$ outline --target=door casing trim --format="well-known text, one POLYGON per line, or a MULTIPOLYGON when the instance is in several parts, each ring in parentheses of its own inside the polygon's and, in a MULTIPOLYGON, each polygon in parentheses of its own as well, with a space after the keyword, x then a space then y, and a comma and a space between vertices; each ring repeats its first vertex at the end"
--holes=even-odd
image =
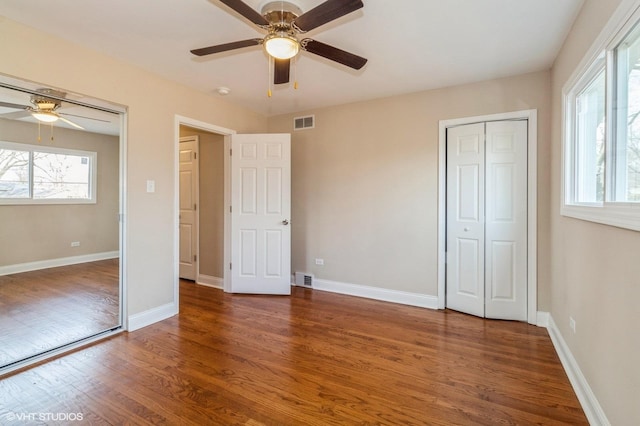
POLYGON ((537 109, 531 109, 504 113, 453 119, 439 120, 438 193, 438 251, 437 270, 438 292, 438 309, 445 309, 446 297, 446 280, 445 276, 446 264, 446 135, 447 128, 482 122, 514 120, 528 120, 527 183, 527 274, 527 323, 537 325, 537 144, 537 109))

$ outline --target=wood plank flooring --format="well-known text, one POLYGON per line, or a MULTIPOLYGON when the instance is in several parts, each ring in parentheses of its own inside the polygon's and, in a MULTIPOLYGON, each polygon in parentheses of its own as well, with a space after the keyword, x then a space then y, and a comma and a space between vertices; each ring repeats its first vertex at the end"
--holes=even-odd
POLYGON ((0 366, 6 365, 77 340, 91 336, 119 324, 119 277, 118 259, 105 260, 15 274, 0 276, 0 366))
POLYGON ((292 297, 232 295, 184 281, 180 285, 180 315, 134 332, 123 334, 0 380, 0 424, 26 424, 17 417, 24 413, 59 413, 83 417, 81 422, 51 420, 39 423, 57 424, 273 425, 347 425, 351 424, 466 425, 588 424, 545 330, 522 323, 485 320, 450 311, 433 311, 294 287, 292 297))

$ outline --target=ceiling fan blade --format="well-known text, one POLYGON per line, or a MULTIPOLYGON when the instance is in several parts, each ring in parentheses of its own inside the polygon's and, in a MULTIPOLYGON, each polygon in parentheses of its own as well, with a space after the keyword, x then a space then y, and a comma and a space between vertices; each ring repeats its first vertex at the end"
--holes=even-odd
POLYGON ((304 50, 309 52, 339 63, 357 70, 361 69, 367 62, 367 59, 326 44, 312 39, 307 38, 302 40, 300 44, 304 50))
POLYGON ((282 84, 290 82, 290 59, 274 59, 274 84, 282 84))
POLYGON ((292 24, 299 32, 306 32, 325 24, 350 13, 365 6, 361 0, 328 0, 296 18, 292 24))
POLYGON ((62 121, 72 126, 82 130, 86 130, 83 127, 65 118, 58 115, 58 118, 62 121))
POLYGON ((241 48, 258 45, 262 43, 262 39, 249 39, 240 41, 223 44, 202 48, 191 50, 191 53, 198 56, 203 56, 211 54, 218 53, 241 48))
POLYGON ((90 117, 73 114, 68 113, 64 113, 58 112, 58 115, 61 115, 75 117, 86 119, 103 122, 107 123, 111 123, 111 121, 97 118, 90 117))
POLYGON ((241 0, 220 0, 221 2, 229 7, 250 21, 257 25, 261 27, 269 27, 269 22, 265 18, 256 11, 241 0))
POLYGON ((28 106, 5 102, 0 101, 0 107, 4 107, 9 108, 27 110, 25 109, 29 108, 28 106))
POLYGON ((26 110, 22 110, 24 111, 19 111, 11 113, 8 113, 0 115, 0 118, 7 119, 18 119, 27 117, 32 116, 30 112, 26 110))

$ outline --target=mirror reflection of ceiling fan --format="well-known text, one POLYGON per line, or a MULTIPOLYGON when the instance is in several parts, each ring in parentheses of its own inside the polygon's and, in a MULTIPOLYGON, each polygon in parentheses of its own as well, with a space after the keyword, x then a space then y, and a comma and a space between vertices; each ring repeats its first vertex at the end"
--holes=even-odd
POLYGON ((264 38, 256 38, 191 50, 194 55, 201 56, 252 46, 262 45, 268 54, 274 58, 274 84, 289 83, 290 67, 290 61, 302 50, 312 53, 357 70, 361 69, 366 64, 367 59, 309 38, 299 39, 298 35, 309 31, 355 11, 365 6, 361 0, 327 0, 316 7, 304 13, 294 4, 284 1, 273 1, 266 4, 261 10, 261 14, 240 0, 219 0, 223 3, 268 33, 264 38))
POLYGON ((105 120, 88 117, 80 116, 68 113, 63 113, 58 111, 62 104, 61 98, 65 97, 66 93, 47 88, 37 89, 38 94, 33 94, 30 100, 33 106, 22 105, 18 104, 0 101, 0 107, 22 110, 13 113, 1 114, 0 118, 13 119, 18 119, 31 116, 40 122, 49 123, 53 123, 59 120, 68 124, 78 129, 84 130, 85 128, 62 116, 70 116, 106 122, 105 120))

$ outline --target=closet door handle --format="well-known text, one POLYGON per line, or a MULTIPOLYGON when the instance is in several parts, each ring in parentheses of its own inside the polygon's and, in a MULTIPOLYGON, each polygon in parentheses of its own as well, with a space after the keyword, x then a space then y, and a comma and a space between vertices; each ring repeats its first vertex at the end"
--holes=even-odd
POLYGON ((282 221, 282 225, 289 225, 289 221, 290 220, 286 219, 282 221))

